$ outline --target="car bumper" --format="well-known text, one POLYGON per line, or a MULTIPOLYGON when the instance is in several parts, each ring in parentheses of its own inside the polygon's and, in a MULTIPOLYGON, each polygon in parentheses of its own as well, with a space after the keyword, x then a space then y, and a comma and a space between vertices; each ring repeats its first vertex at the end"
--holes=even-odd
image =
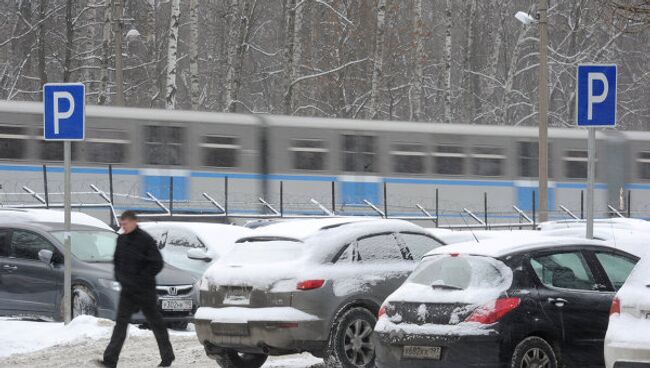
MULTIPOLYGON (((321 349, 327 337, 326 329, 323 320, 261 321, 250 320, 245 322, 219 322, 208 319, 198 319, 194 320, 196 333, 199 340, 204 346, 208 355, 216 354, 226 349, 231 349, 241 352, 276 355, 309 351, 317 351, 321 349)), ((259 308, 260 315, 264 314, 264 308, 259 308)))
POLYGON ((605 359, 607 368, 650 368, 650 346, 641 346, 619 345, 607 344, 605 347, 605 359))
POLYGON ((472 367, 499 368, 507 366, 500 358, 501 346, 500 338, 498 334, 483 336, 439 336, 417 335, 405 335, 397 337, 384 333, 375 332, 373 336, 373 342, 375 346, 376 360, 376 368, 392 368, 396 367, 405 368, 458 367, 472 367), (441 347, 441 355, 439 360, 429 359, 410 359, 403 356, 404 345, 412 346, 441 347))
MULTIPOLYGON (((198 297, 192 296, 183 298, 181 297, 177 299, 192 299, 192 310, 176 311, 171 311, 163 310, 161 300, 160 298, 157 302, 158 308, 162 315, 163 319, 166 323, 177 323, 192 322, 196 311, 198 307, 198 297)), ((99 307, 98 308, 98 317, 109 319, 114 321, 116 318, 119 301, 119 294, 116 293, 115 298, 109 302, 99 307)), ((141 311, 139 311, 131 316, 131 323, 136 324, 141 324, 146 323, 146 319, 141 311)))

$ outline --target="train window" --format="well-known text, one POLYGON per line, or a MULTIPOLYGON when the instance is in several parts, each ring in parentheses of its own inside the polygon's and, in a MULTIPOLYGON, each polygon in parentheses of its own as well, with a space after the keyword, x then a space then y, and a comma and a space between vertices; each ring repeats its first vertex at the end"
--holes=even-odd
POLYGON ((439 145, 433 154, 435 163, 436 171, 438 174, 449 175, 462 175, 464 172, 466 154, 464 152, 464 147, 455 145, 439 145))
POLYGON ((473 161, 472 171, 473 175, 482 176, 503 176, 505 157, 503 153, 503 149, 499 148, 475 147, 472 152, 472 163, 473 161))
POLYGON ((84 143, 85 159, 87 162, 98 163, 123 163, 127 161, 127 154, 130 141, 127 132, 122 130, 94 129, 87 130, 87 138, 84 143))
POLYGON ((207 136, 203 138, 203 143, 201 144, 203 155, 203 165, 215 167, 238 167, 239 152, 241 148, 238 138, 226 136, 207 136))
POLYGON ((27 141, 30 137, 25 128, 12 126, 0 126, 0 159, 22 159, 27 157, 27 141))
POLYGON ((326 166, 326 158, 329 150, 325 147, 325 143, 323 140, 315 139, 294 139, 289 149, 293 155, 293 165, 294 169, 305 170, 325 170, 326 166))
POLYGON ((565 178, 583 179, 587 177, 588 152, 583 150, 569 150, 565 152, 564 163, 565 178))
MULTIPOLYGON (((61 141, 46 141, 42 138, 43 136, 43 130, 41 127, 37 132, 36 136, 39 137, 38 144, 39 150, 39 159, 46 161, 63 161, 64 157, 64 143, 61 141)), ((80 156, 80 148, 81 142, 72 142, 71 147, 71 157, 73 161, 78 161, 80 156)))
POLYGON ((352 172, 377 172, 376 143, 376 137, 372 136, 350 135, 343 135, 343 171, 352 172))
POLYGON ((538 164, 538 149, 539 147, 537 142, 518 142, 519 162, 519 177, 537 177, 539 173, 538 164))
POLYGON ((160 126, 145 126, 145 163, 155 165, 183 165, 185 162, 184 150, 185 134, 185 128, 180 127, 160 126))
POLYGON ((393 171, 400 173, 422 173, 425 171, 424 160, 425 155, 423 146, 420 144, 394 144, 391 153, 393 165, 393 171))
POLYGON ((650 151, 639 152, 637 159, 638 172, 639 178, 644 179, 650 179, 650 151))

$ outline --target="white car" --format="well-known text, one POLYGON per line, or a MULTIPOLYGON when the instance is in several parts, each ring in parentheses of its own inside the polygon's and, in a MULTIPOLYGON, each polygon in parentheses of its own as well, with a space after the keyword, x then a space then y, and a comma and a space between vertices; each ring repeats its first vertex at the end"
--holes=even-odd
POLYGON ((612 304, 608 329, 605 340, 605 360, 607 368, 637 368, 650 367, 650 258, 646 256, 638 263, 617 295, 612 304))
MULTIPOLYGON (((616 227, 612 227, 608 225, 594 225, 594 239, 604 241, 609 245, 640 257, 644 255, 650 248, 650 232, 642 230, 616 227)), ((573 237, 582 238, 586 237, 586 227, 584 223, 580 225, 562 229, 545 230, 538 232, 546 236, 561 237, 573 237)))
MULTIPOLYGON (((602 227, 615 228, 650 232, 650 222, 641 219, 627 218, 607 218, 603 219, 594 219, 594 227, 602 227)), ((543 222, 538 225, 538 229, 544 231, 580 227, 584 228, 586 225, 586 220, 580 219, 570 219, 568 220, 563 220, 543 222)))
POLYGON ((426 230, 433 236, 448 245, 467 242, 479 242, 486 240, 497 238, 512 237, 519 237, 538 236, 543 234, 541 232, 534 230, 453 230, 434 228, 427 228, 426 230))
POLYGON ((236 240, 249 234, 252 230, 241 226, 198 222, 141 222, 140 227, 151 235, 158 243, 165 262, 183 270, 187 271, 200 278, 208 267, 233 247, 236 240))

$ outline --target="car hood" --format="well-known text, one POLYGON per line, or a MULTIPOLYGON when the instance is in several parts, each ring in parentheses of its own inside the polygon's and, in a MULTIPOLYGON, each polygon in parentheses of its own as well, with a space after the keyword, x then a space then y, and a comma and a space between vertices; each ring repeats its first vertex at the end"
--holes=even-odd
MULTIPOLYGON (((166 263, 165 262, 163 269, 156 277, 156 283, 159 285, 190 285, 195 283, 197 279, 193 277, 191 273, 184 271, 166 263)), ((96 263, 86 263, 88 268, 92 268, 94 272, 99 274, 98 276, 102 278, 113 279, 114 277, 114 266, 112 262, 101 262, 96 263)))

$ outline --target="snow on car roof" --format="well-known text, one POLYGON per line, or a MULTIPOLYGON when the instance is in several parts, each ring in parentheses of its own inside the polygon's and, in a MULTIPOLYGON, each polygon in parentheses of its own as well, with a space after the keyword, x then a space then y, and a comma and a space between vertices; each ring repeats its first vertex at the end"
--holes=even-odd
POLYGON ((252 230, 241 226, 204 222, 189 222, 167 221, 159 222, 141 222, 140 225, 144 230, 151 229, 155 227, 172 227, 185 229, 196 234, 207 247, 216 250, 222 248, 227 245, 232 245, 238 239, 249 234, 252 230))
MULTIPOLYGON (((609 227, 614 228, 635 230, 650 231, 650 222, 641 219, 627 218, 608 218, 604 219, 594 219, 594 227, 609 227)), ((570 219, 568 220, 561 220, 544 222, 538 225, 538 228, 543 231, 547 231, 559 229, 564 229, 576 227, 586 227, 586 220, 576 219, 570 219)))
POLYGON ((303 241, 324 229, 331 228, 354 222, 367 221, 375 220, 372 218, 366 218, 360 217, 352 218, 334 217, 336 218, 316 219, 301 219, 281 221, 253 229, 244 238, 288 238, 303 241))
MULTIPOLYGON (((0 222, 19 222, 24 221, 44 223, 64 223, 64 211, 43 209, 0 209, 0 222)), ((71 220, 72 224, 89 226, 113 231, 113 229, 101 220, 81 212, 73 212, 71 214, 71 220)))
POLYGON ((539 236, 529 235, 525 237, 517 236, 513 234, 513 236, 505 236, 491 239, 487 239, 479 242, 467 242, 450 245, 437 248, 428 253, 425 257, 434 255, 455 253, 477 255, 498 258, 509 254, 526 251, 550 247, 557 247, 578 245, 595 245, 606 246, 606 243, 600 241, 583 239, 572 237, 551 237, 540 234, 539 236))
MULTIPOLYGON (((605 241, 609 245, 613 247, 627 252, 637 256, 642 256, 650 251, 650 232, 613 227, 603 226, 594 226, 594 238, 605 241)), ((542 234, 546 236, 584 238, 586 235, 585 225, 580 227, 575 227, 543 231, 542 234)))

